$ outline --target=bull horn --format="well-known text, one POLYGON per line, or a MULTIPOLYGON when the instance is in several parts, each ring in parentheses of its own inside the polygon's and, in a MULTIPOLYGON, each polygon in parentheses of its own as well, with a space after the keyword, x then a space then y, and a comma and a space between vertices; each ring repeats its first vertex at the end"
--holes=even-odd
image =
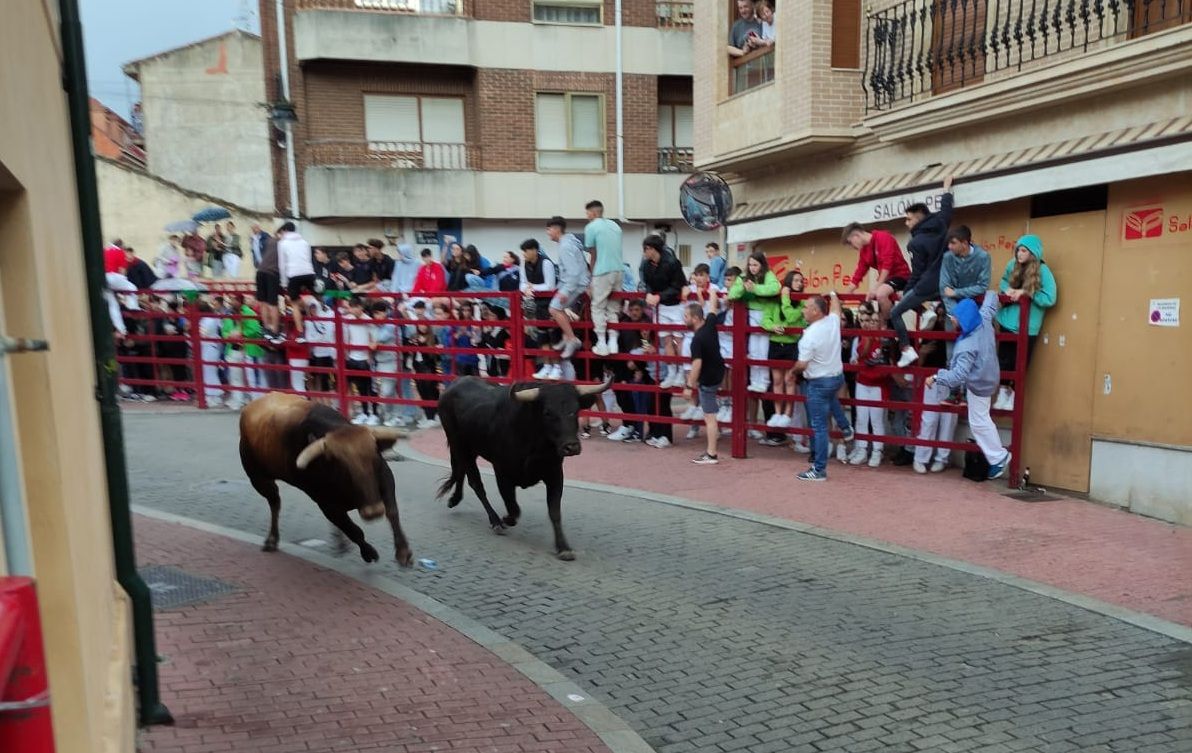
POLYGON ((378 441, 396 442, 399 439, 406 438, 409 436, 408 432, 394 428, 386 427, 369 427, 370 431, 378 441))
POLYGON ((324 454, 326 447, 326 438, 320 438, 303 449, 296 459, 296 467, 299 469, 305 469, 317 458, 324 454))
POLYGON ((541 389, 536 387, 513 392, 513 396, 517 401, 524 402, 532 402, 538 399, 541 389))
POLYGON ((613 381, 611 377, 601 384, 591 385, 577 385, 576 388, 577 392, 580 396, 597 395, 609 389, 613 381))

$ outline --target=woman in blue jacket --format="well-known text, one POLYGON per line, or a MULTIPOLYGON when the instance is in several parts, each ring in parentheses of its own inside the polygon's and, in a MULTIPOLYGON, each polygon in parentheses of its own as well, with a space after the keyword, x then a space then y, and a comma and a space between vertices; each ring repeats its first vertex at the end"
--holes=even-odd
MULTIPOLYGON (((1024 301, 1029 303, 1027 358, 1028 364, 1047 309, 1054 306, 1057 299, 1057 286, 1054 276, 1043 260, 1044 251, 1041 239, 1035 235, 1024 235, 1016 241, 1014 257, 1008 262, 1000 282, 999 291, 1013 301, 998 312, 997 320, 1002 332, 1017 334, 1019 330, 1021 307, 1024 301)), ((999 364, 1002 371, 1014 371, 1017 352, 1017 341, 998 341, 999 364)), ((1014 392, 1009 383, 1003 383, 993 406, 994 410, 1013 410, 1014 392)))

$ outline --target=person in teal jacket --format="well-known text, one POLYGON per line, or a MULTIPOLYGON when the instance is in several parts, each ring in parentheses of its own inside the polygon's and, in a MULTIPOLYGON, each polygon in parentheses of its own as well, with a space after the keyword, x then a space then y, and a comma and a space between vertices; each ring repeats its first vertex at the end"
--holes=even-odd
MULTIPOLYGON (((1019 330, 1021 307, 1024 300, 1029 302, 1027 358, 1029 362, 1047 309, 1055 305, 1057 298, 1057 284, 1051 271, 1044 261, 1044 250, 1042 240, 1036 235, 1028 234, 1020 237, 1016 242, 1014 256, 1007 264, 999 285, 999 292, 1011 298, 1012 302, 1000 310, 997 317, 998 324, 1003 332, 1017 334, 1019 330)), ((1018 343, 1012 341, 998 341, 998 354, 1001 371, 1014 371, 1018 343)), ((993 408, 1003 410, 1012 410, 1014 401, 1014 390, 1009 384, 1002 384, 993 408)))
MULTIPOLYGON (((744 273, 736 279, 727 296, 730 301, 743 300, 749 310, 749 326, 760 327, 766 312, 778 306, 778 297, 781 286, 776 276, 770 269, 764 252, 754 251, 749 256, 744 273)), ((748 335, 748 358, 755 360, 766 360, 769 352, 769 337, 763 333, 748 335)), ((750 367, 750 379, 748 387, 749 392, 764 393, 769 385, 769 369, 763 365, 750 367)))

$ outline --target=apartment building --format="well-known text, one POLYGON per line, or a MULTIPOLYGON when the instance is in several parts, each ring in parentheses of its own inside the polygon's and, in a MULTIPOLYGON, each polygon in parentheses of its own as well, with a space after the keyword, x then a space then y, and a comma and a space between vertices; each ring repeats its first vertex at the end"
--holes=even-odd
POLYGON ((146 155, 142 145, 144 141, 140 133, 128 122, 93 96, 89 101, 92 147, 96 155, 111 159, 134 168, 146 169, 146 155))
POLYGON ((813 291, 845 286, 856 254, 840 244, 840 229, 852 220, 884 227, 905 241, 904 208, 914 201, 938 202, 943 177, 955 175, 956 223, 968 224, 993 257, 993 280, 998 281, 1020 233, 1038 233, 1059 286, 1059 304, 1048 312, 1030 367, 1024 457, 1035 482, 1080 492, 1157 517, 1192 523, 1192 505, 1185 491, 1192 481, 1192 392, 1181 386, 1192 367, 1188 325, 1156 326, 1151 304, 1187 296, 1192 278, 1192 12, 1189 1, 1102 3, 1012 0, 778 0, 772 45, 728 51, 730 29, 740 15, 735 0, 696 0, 695 139, 697 168, 719 171, 731 182, 735 200, 726 235, 733 254, 760 246, 779 266, 801 266, 813 291))
POLYGON ((669 240, 688 257, 718 235, 695 233, 679 217, 679 184, 693 166, 692 3, 624 0, 619 57, 613 2, 600 0, 287 0, 260 4, 268 96, 277 103, 287 83, 297 120, 292 127, 294 192, 283 132, 275 132, 273 160, 277 206, 305 219, 304 232, 315 244, 348 245, 368 237, 401 237, 420 246, 436 246, 449 234, 494 259, 529 236, 543 236, 544 219, 558 214, 580 223, 588 200, 603 200, 607 216, 626 218, 625 259, 637 262, 642 236, 658 227, 670 229, 669 240), (621 176, 618 171, 616 75, 619 63, 623 78, 621 176), (278 5, 284 6, 285 43, 278 45, 278 5), (286 56, 288 82, 280 74, 280 55, 286 56))

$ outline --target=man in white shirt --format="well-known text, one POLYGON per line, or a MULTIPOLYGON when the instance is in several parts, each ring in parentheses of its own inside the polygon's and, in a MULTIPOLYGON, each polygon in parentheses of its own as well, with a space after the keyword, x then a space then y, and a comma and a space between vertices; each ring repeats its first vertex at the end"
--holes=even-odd
POLYGON ((804 372, 805 381, 804 392, 809 420, 812 431, 812 467, 795 477, 807 481, 825 481, 829 440, 828 416, 830 412, 842 432, 844 443, 852 440, 854 432, 837 396, 844 382, 841 347, 840 302, 833 290, 828 300, 821 296, 809 299, 802 309, 808 324, 799 341, 799 359, 793 369, 804 372))

